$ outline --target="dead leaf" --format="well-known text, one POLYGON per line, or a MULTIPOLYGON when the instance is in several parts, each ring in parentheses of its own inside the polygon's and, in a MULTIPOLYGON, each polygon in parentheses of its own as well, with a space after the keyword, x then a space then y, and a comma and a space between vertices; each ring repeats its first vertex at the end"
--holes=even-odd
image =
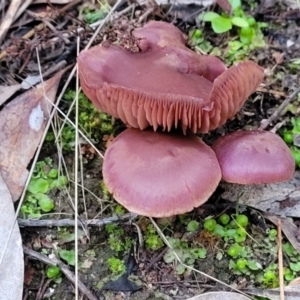
POLYGON ((226 190, 222 195, 223 198, 230 201, 237 201, 241 204, 253 207, 268 213, 279 215, 283 217, 300 217, 300 172, 296 170, 294 177, 290 180, 282 183, 258 185, 243 185, 224 183, 220 185, 226 190))
POLYGON ((1 213, 0 218, 0 259, 4 253, 2 262, 0 266, 1 271, 0 282, 0 294, 1 299, 10 300, 22 300, 24 273, 24 265, 22 243, 21 237, 17 223, 14 223, 15 216, 15 212, 10 193, 0 173, 0 196, 1 194, 0 209, 1 213), (13 227, 13 231, 5 250, 5 247, 12 227, 13 227))
POLYGON ((73 1, 75 0, 49 0, 51 1, 45 0, 33 0, 33 2, 31 3, 36 4, 46 3, 47 4, 49 2, 53 4, 67 4, 72 2, 73 1))
MULTIPOLYGON (((262 290, 254 288, 248 288, 250 289, 242 290, 245 292, 255 296, 264 297, 274 300, 281 300, 280 292, 279 288, 273 289, 268 289, 262 290)), ((285 300, 299 300, 300 298, 300 287, 299 285, 297 286, 285 286, 284 289, 285 300)))
POLYGON ((289 283, 289 286, 300 286, 300 277, 298 277, 296 278, 289 283))
POLYGON ((15 84, 17 85, 5 86, 0 86, 0 105, 1 105, 7 101, 13 94, 21 88, 21 85, 19 84, 15 84))
POLYGON ((294 224, 292 220, 278 217, 274 215, 266 214, 266 212, 263 216, 277 226, 279 218, 281 222, 281 228, 286 237, 295 249, 300 253, 300 229, 294 224))
POLYGON ((191 298, 186 299, 188 300, 248 300, 251 298, 244 296, 244 295, 233 292, 228 292, 221 291, 217 292, 211 292, 195 296, 191 298))
POLYGON ((44 98, 44 92, 49 100, 54 103, 58 86, 62 75, 65 70, 62 70, 50 79, 17 97, 2 109, 0 113, 0 169, 3 179, 6 183, 11 193, 13 201, 17 201, 22 192, 28 176, 28 172, 27 167, 35 152, 40 142, 52 108, 50 103, 44 98))

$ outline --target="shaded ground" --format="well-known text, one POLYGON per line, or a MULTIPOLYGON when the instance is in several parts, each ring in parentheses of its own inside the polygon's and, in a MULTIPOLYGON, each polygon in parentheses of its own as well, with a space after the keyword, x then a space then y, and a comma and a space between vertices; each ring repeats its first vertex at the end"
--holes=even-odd
MULTIPOLYGON (((151 223, 147 218, 137 217, 132 220, 138 225, 131 225, 129 221, 117 222, 112 234, 105 226, 88 228, 86 233, 79 238, 79 265, 80 279, 100 299, 185 299, 204 291, 224 288, 194 271, 185 270, 179 275, 176 262, 166 263, 163 258, 167 251, 157 234, 150 233, 147 228, 151 223), (109 268, 108 259, 114 257, 124 262, 131 248, 128 244, 129 239, 134 245, 132 252, 135 260, 131 269, 132 279, 142 289, 134 293, 106 291, 102 290, 106 283, 119 276, 109 268), (146 242, 142 248, 138 241, 139 231, 138 227, 146 242), (152 234, 152 251, 146 241, 152 234), (112 235, 117 240, 112 246, 112 235), (121 235, 115 233, 121 228, 121 235)), ((80 49, 83 49, 95 31, 95 27, 90 28, 83 16, 89 11, 94 12, 95 4, 79 4, 62 11, 62 7, 51 6, 48 10, 43 5, 30 8, 31 13, 26 15, 11 29, 9 37, 2 47, 0 67, 0 83, 5 85, 20 82, 29 75, 38 74, 39 67, 37 59, 38 54, 43 73, 60 63, 70 65, 76 63, 77 37, 80 36, 80 49), (28 39, 21 38, 36 26, 40 26, 28 39), (54 27, 50 27, 42 19, 49 21, 54 27)), ((252 9, 248 0, 243 9, 257 21, 269 23, 268 27, 261 29, 267 46, 252 50, 244 56, 255 61, 265 69, 266 75, 263 86, 248 100, 240 113, 222 127, 202 137, 209 145, 222 134, 241 129, 257 128, 262 120, 268 118, 287 95, 300 84, 299 64, 294 61, 300 57, 300 38, 297 18, 300 10, 288 9, 284 4, 267 7, 261 4, 252 9)), ((230 259, 226 254, 228 246, 223 240, 204 233, 203 224, 205 218, 212 215, 219 216, 225 211, 230 214, 235 214, 235 207, 221 198, 222 189, 220 187, 206 204, 183 217, 177 217, 168 225, 162 224, 161 228, 166 236, 179 239, 189 247, 205 247, 208 251, 205 259, 198 259, 189 265, 240 289, 257 284, 256 277, 252 274, 234 274, 233 270, 229 270, 230 259), (186 227, 190 220, 197 220, 201 226, 194 232, 188 234, 186 227), (216 260, 217 253, 223 253, 223 259, 216 260)), ((198 11, 199 7, 190 6, 161 8, 144 5, 139 5, 126 11, 130 4, 125 3, 118 9, 121 13, 115 15, 113 23, 105 26, 92 44, 97 44, 104 40, 111 42, 117 41, 128 50, 137 51, 136 46, 130 34, 133 28, 139 26, 152 19, 174 21, 186 35, 197 26, 194 18, 189 16, 198 11)), ((102 161, 87 144, 83 143, 83 182, 85 193, 80 190, 78 211, 81 219, 105 218, 124 213, 108 195, 100 184, 102 161)), ((26 257, 26 264, 24 290, 24 299, 42 299, 47 295, 52 299, 74 299, 73 286, 64 276, 60 283, 47 279, 45 273, 46 265, 26 257)), ((28 227, 22 228, 23 242, 27 247, 44 254, 57 253, 59 249, 72 250, 74 246, 73 227, 63 228, 28 227)), ((258 221, 258 215, 252 210, 246 209, 245 214, 249 216, 250 222, 247 232, 262 246, 258 246, 249 238, 245 244, 253 257, 258 257, 265 268, 276 259, 267 252, 268 247, 275 247, 276 242, 265 241, 270 224, 258 221)), ((202 28, 205 38, 214 47, 219 46, 219 55, 231 65, 233 57, 228 57, 228 40, 232 40, 236 33, 216 35, 208 24, 198 24, 202 28)), ((65 192, 55 191, 52 196, 56 205, 55 212, 72 215, 73 211, 67 201, 68 197, 65 192)), ((53 142, 45 142, 40 160, 50 156, 56 166, 61 159, 53 142)), ((110 137, 106 131, 91 137, 98 149, 104 152, 110 137)), ((74 179, 73 168, 75 163, 71 145, 69 149, 64 149, 64 160, 69 171, 70 180, 74 179)), ((282 121, 289 125, 291 116, 299 114, 297 110, 298 102, 293 102, 289 112, 269 127, 269 129, 282 121)), ((117 121, 112 132, 113 137, 126 127, 117 121)), ((64 112, 68 111, 70 102, 64 100, 59 105, 64 112)), ((49 215, 52 220, 61 219, 62 215, 49 215)), ((70 184, 69 195, 74 196, 73 185, 70 184)), ((75 88, 75 76, 71 82, 69 88, 75 88)))

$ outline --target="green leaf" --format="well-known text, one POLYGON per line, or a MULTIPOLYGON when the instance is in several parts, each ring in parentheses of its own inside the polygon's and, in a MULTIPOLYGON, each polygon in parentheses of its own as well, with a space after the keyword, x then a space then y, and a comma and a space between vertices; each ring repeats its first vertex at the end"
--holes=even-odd
POLYGON ((198 258, 202 259, 206 258, 207 252, 208 251, 204 248, 194 248, 196 249, 192 249, 190 250, 192 254, 193 254, 198 258))
POLYGON ((223 257, 223 253, 222 252, 218 252, 216 256, 216 257, 217 260, 221 260, 223 257))
POLYGON ((53 179, 57 178, 58 174, 58 170, 56 169, 51 169, 48 173, 48 175, 47 176, 53 179))
POLYGON ((230 5, 231 3, 232 10, 234 10, 239 7, 241 7, 241 1, 239 0, 229 0, 230 5))
POLYGON ((255 37, 256 35, 255 29, 250 27, 245 27, 247 28, 241 28, 240 33, 240 39, 243 44, 248 45, 250 44, 255 37))
POLYGON ((244 19, 240 17, 232 17, 231 20, 232 24, 236 25, 234 26, 243 27, 249 27, 249 26, 248 22, 244 19))
POLYGON ((40 178, 36 178, 38 179, 32 179, 29 184, 27 190, 33 194, 38 193, 47 193, 49 189, 49 185, 46 179, 40 178))
POLYGON ((189 222, 187 226, 187 231, 189 232, 193 232, 197 231, 197 230, 199 226, 199 222, 198 222, 194 220, 193 220, 189 222))
POLYGON ((298 263, 290 263, 290 269, 296 272, 299 272, 300 270, 300 262, 296 262, 298 263))
POLYGON ((54 207, 54 203, 53 202, 47 195, 40 193, 36 194, 35 193, 35 197, 38 199, 38 203, 42 210, 42 211, 46 212, 50 212, 54 207))
POLYGON ((59 256, 64 260, 70 265, 74 266, 75 264, 75 251, 73 250, 62 250, 60 251, 59 252, 59 256))
POLYGON ((180 275, 184 273, 185 269, 185 267, 184 266, 180 264, 181 265, 177 265, 176 267, 176 271, 178 275, 180 275))
POLYGON ((232 27, 232 23, 230 19, 229 18, 221 17, 223 16, 218 16, 211 21, 212 27, 215 33, 223 33, 229 31, 232 27))
POLYGON ((260 263, 256 261, 252 260, 249 260, 247 264, 249 269, 254 270, 262 269, 262 267, 260 263))
POLYGON ((213 20, 218 17, 220 17, 220 15, 214 12, 208 12, 204 14, 203 17, 203 21, 207 22, 211 22, 213 20))
POLYGON ((56 266, 52 266, 47 269, 47 273, 46 273, 48 278, 51 279, 60 275, 60 269, 56 266))
POLYGON ((170 249, 168 249, 168 250, 165 254, 163 258, 165 262, 165 263, 169 263, 173 262, 176 258, 172 250, 170 249))

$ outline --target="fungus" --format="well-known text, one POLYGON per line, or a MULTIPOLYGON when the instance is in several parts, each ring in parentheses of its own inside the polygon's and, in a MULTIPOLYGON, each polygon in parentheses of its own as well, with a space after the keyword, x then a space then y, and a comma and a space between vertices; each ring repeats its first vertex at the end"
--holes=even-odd
POLYGON ((172 132, 168 134, 149 130, 141 131, 137 129, 127 129, 114 140, 105 153, 103 167, 103 176, 105 184, 116 200, 130 211, 142 215, 154 217, 166 217, 188 212, 207 201, 218 185, 221 178, 221 171, 215 154, 211 148, 194 135, 184 135, 172 132))
POLYGON ((79 74, 83 91, 98 109, 108 113, 134 128, 144 129, 151 125, 155 131, 160 125, 163 130, 170 131, 172 127, 182 127, 184 134, 188 128, 194 133, 198 131, 205 133, 222 125, 237 113, 249 95, 253 93, 262 80, 264 71, 255 63, 251 61, 243 62, 226 70, 225 66, 218 58, 211 56, 200 56, 185 47, 182 33, 175 26, 162 22, 151 22, 144 27, 133 32, 142 51, 137 53, 131 53, 116 45, 106 47, 96 46, 86 51, 82 51, 78 58, 79 74))
POLYGON ((216 154, 222 171, 222 179, 230 183, 247 184, 262 184, 280 182, 292 178, 295 170, 295 162, 289 149, 282 139, 275 134, 270 132, 257 130, 251 130, 247 131, 238 131, 222 137, 218 139, 212 147, 216 154))

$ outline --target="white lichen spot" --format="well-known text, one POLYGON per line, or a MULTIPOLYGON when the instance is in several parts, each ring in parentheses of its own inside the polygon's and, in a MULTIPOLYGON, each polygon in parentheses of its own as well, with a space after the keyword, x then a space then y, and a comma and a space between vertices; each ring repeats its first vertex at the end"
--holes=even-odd
POLYGON ((38 104, 38 106, 32 109, 31 113, 29 117, 29 124, 30 128, 36 131, 38 131, 41 129, 44 119, 44 113, 42 109, 40 104, 38 104))

